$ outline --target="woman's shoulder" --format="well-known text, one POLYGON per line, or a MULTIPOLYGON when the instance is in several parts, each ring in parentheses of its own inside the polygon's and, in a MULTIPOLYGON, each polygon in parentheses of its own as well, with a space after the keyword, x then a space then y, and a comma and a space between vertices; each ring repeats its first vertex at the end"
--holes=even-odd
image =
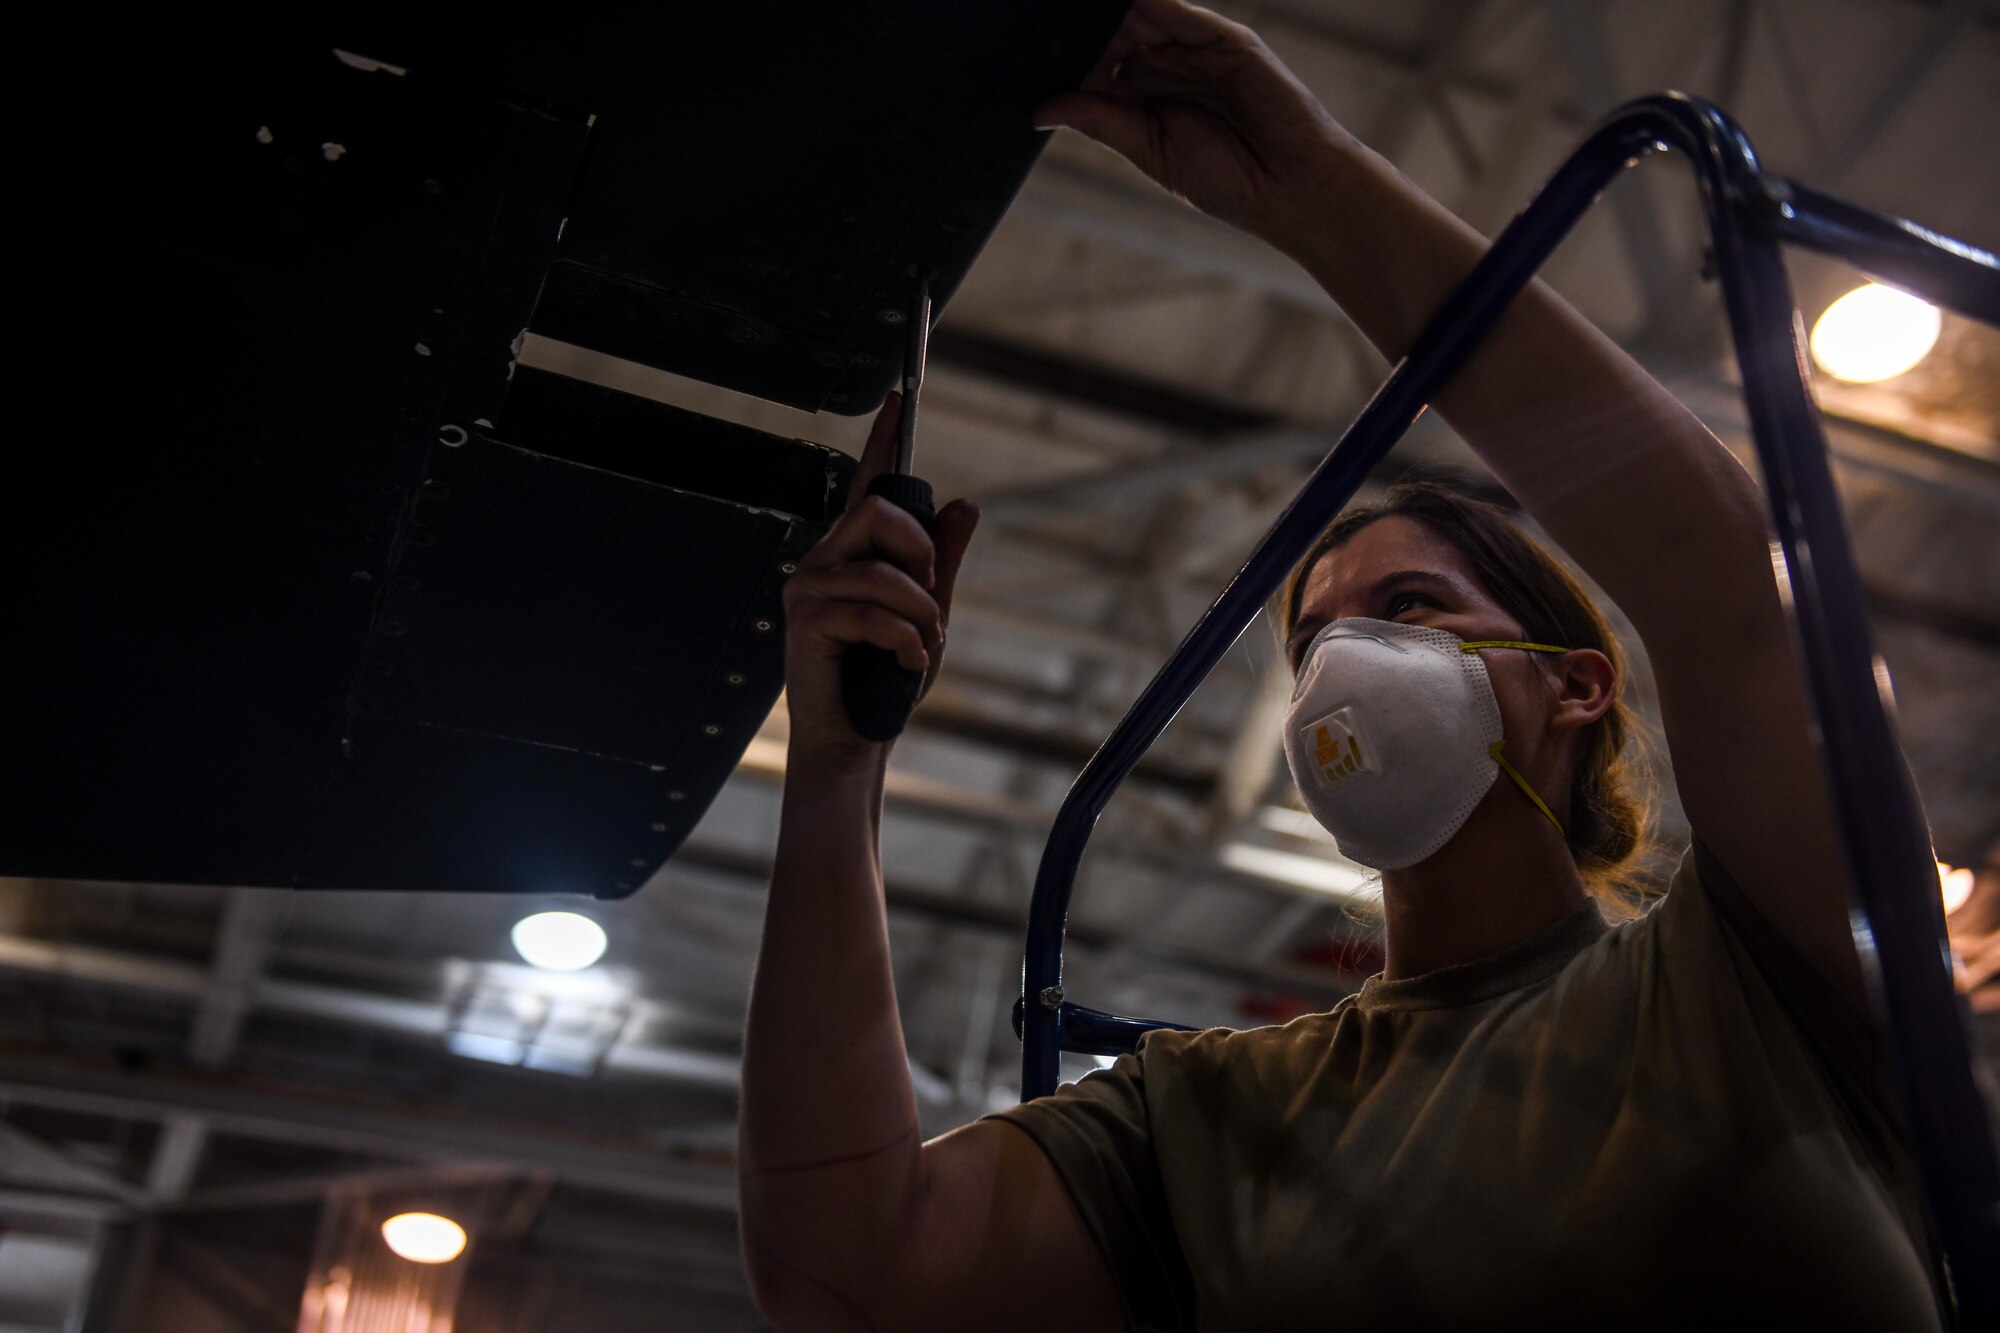
POLYGON ((1351 994, 1328 1010, 1307 1012, 1282 1023, 1245 1027, 1214 1026, 1202 1029, 1156 1030, 1141 1038, 1141 1052, 1149 1059, 1228 1063, 1267 1058, 1322 1042, 1354 998, 1351 994))

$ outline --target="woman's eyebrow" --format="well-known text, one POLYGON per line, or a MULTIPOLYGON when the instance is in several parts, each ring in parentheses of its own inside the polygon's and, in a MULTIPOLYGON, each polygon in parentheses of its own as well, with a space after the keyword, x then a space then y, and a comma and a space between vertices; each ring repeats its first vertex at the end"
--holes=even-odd
POLYGON ((1371 590, 1369 604, 1376 604, 1390 592, 1406 584, 1415 583, 1428 584, 1442 589, 1455 596, 1464 596, 1464 590, 1457 579, 1425 571, 1405 570, 1395 572, 1378 581, 1371 590))
MULTIPOLYGON (((1367 605, 1375 605, 1397 588, 1411 584, 1426 584, 1462 599, 1467 595, 1461 581, 1452 577, 1421 570, 1404 570, 1392 573, 1379 580, 1370 591, 1367 605)), ((1293 653, 1329 622, 1321 616, 1304 615, 1298 619, 1286 641, 1287 654, 1293 653)))

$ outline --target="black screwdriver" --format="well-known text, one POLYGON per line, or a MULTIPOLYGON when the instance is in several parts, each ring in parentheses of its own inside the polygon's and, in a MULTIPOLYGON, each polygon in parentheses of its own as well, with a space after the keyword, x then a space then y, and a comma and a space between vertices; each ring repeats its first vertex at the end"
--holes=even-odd
MULTIPOLYGON (((893 471, 875 476, 866 493, 883 497, 917 519, 927 534, 935 540, 937 521, 931 485, 910 473, 919 393, 923 379, 931 319, 930 268, 919 268, 914 303, 907 320, 901 406, 893 471)), ((843 699, 852 725, 863 738, 877 742, 892 739, 903 731, 920 694, 925 673, 902 668, 894 652, 870 644, 849 644, 842 658, 843 699)))

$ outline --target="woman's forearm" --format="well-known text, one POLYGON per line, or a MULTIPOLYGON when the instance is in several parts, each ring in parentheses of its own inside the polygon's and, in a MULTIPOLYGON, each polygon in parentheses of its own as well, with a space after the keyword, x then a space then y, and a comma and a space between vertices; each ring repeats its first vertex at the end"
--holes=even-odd
MULTIPOLYGON (((1538 279, 1521 294, 1437 399, 1437 408, 1525 507, 1646 631, 1650 621, 1672 625, 1672 608, 1661 608, 1658 553, 1731 531, 1743 539, 1729 544, 1731 561, 1762 575, 1762 513, 1752 478, 1706 428, 1625 352, 1538 279)), ((1384 356, 1396 362, 1485 253, 1487 240, 1366 148, 1350 140, 1328 146, 1329 168, 1303 184, 1273 239, 1318 281, 1384 356)))
POLYGON ((867 1297, 921 1188, 921 1134, 894 993, 878 849, 883 760, 879 752, 862 762, 796 752, 789 759, 774 878, 750 1000, 743 1071, 739 1174, 746 1253, 758 1294, 769 1312, 855 1305, 867 1297))

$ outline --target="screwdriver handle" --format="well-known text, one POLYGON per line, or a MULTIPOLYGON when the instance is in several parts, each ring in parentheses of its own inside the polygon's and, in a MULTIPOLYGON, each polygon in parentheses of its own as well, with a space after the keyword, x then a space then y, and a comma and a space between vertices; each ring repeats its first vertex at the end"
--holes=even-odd
MULTIPOLYGON (((852 643, 844 650, 841 663, 843 700, 851 723, 858 734, 869 741, 886 741, 902 734, 923 686, 924 673, 902 668, 894 652, 870 644, 852 643)), ((937 523, 931 486, 922 479, 902 473, 885 473, 874 478, 866 493, 883 497, 917 519, 927 534, 935 539, 937 523)))

